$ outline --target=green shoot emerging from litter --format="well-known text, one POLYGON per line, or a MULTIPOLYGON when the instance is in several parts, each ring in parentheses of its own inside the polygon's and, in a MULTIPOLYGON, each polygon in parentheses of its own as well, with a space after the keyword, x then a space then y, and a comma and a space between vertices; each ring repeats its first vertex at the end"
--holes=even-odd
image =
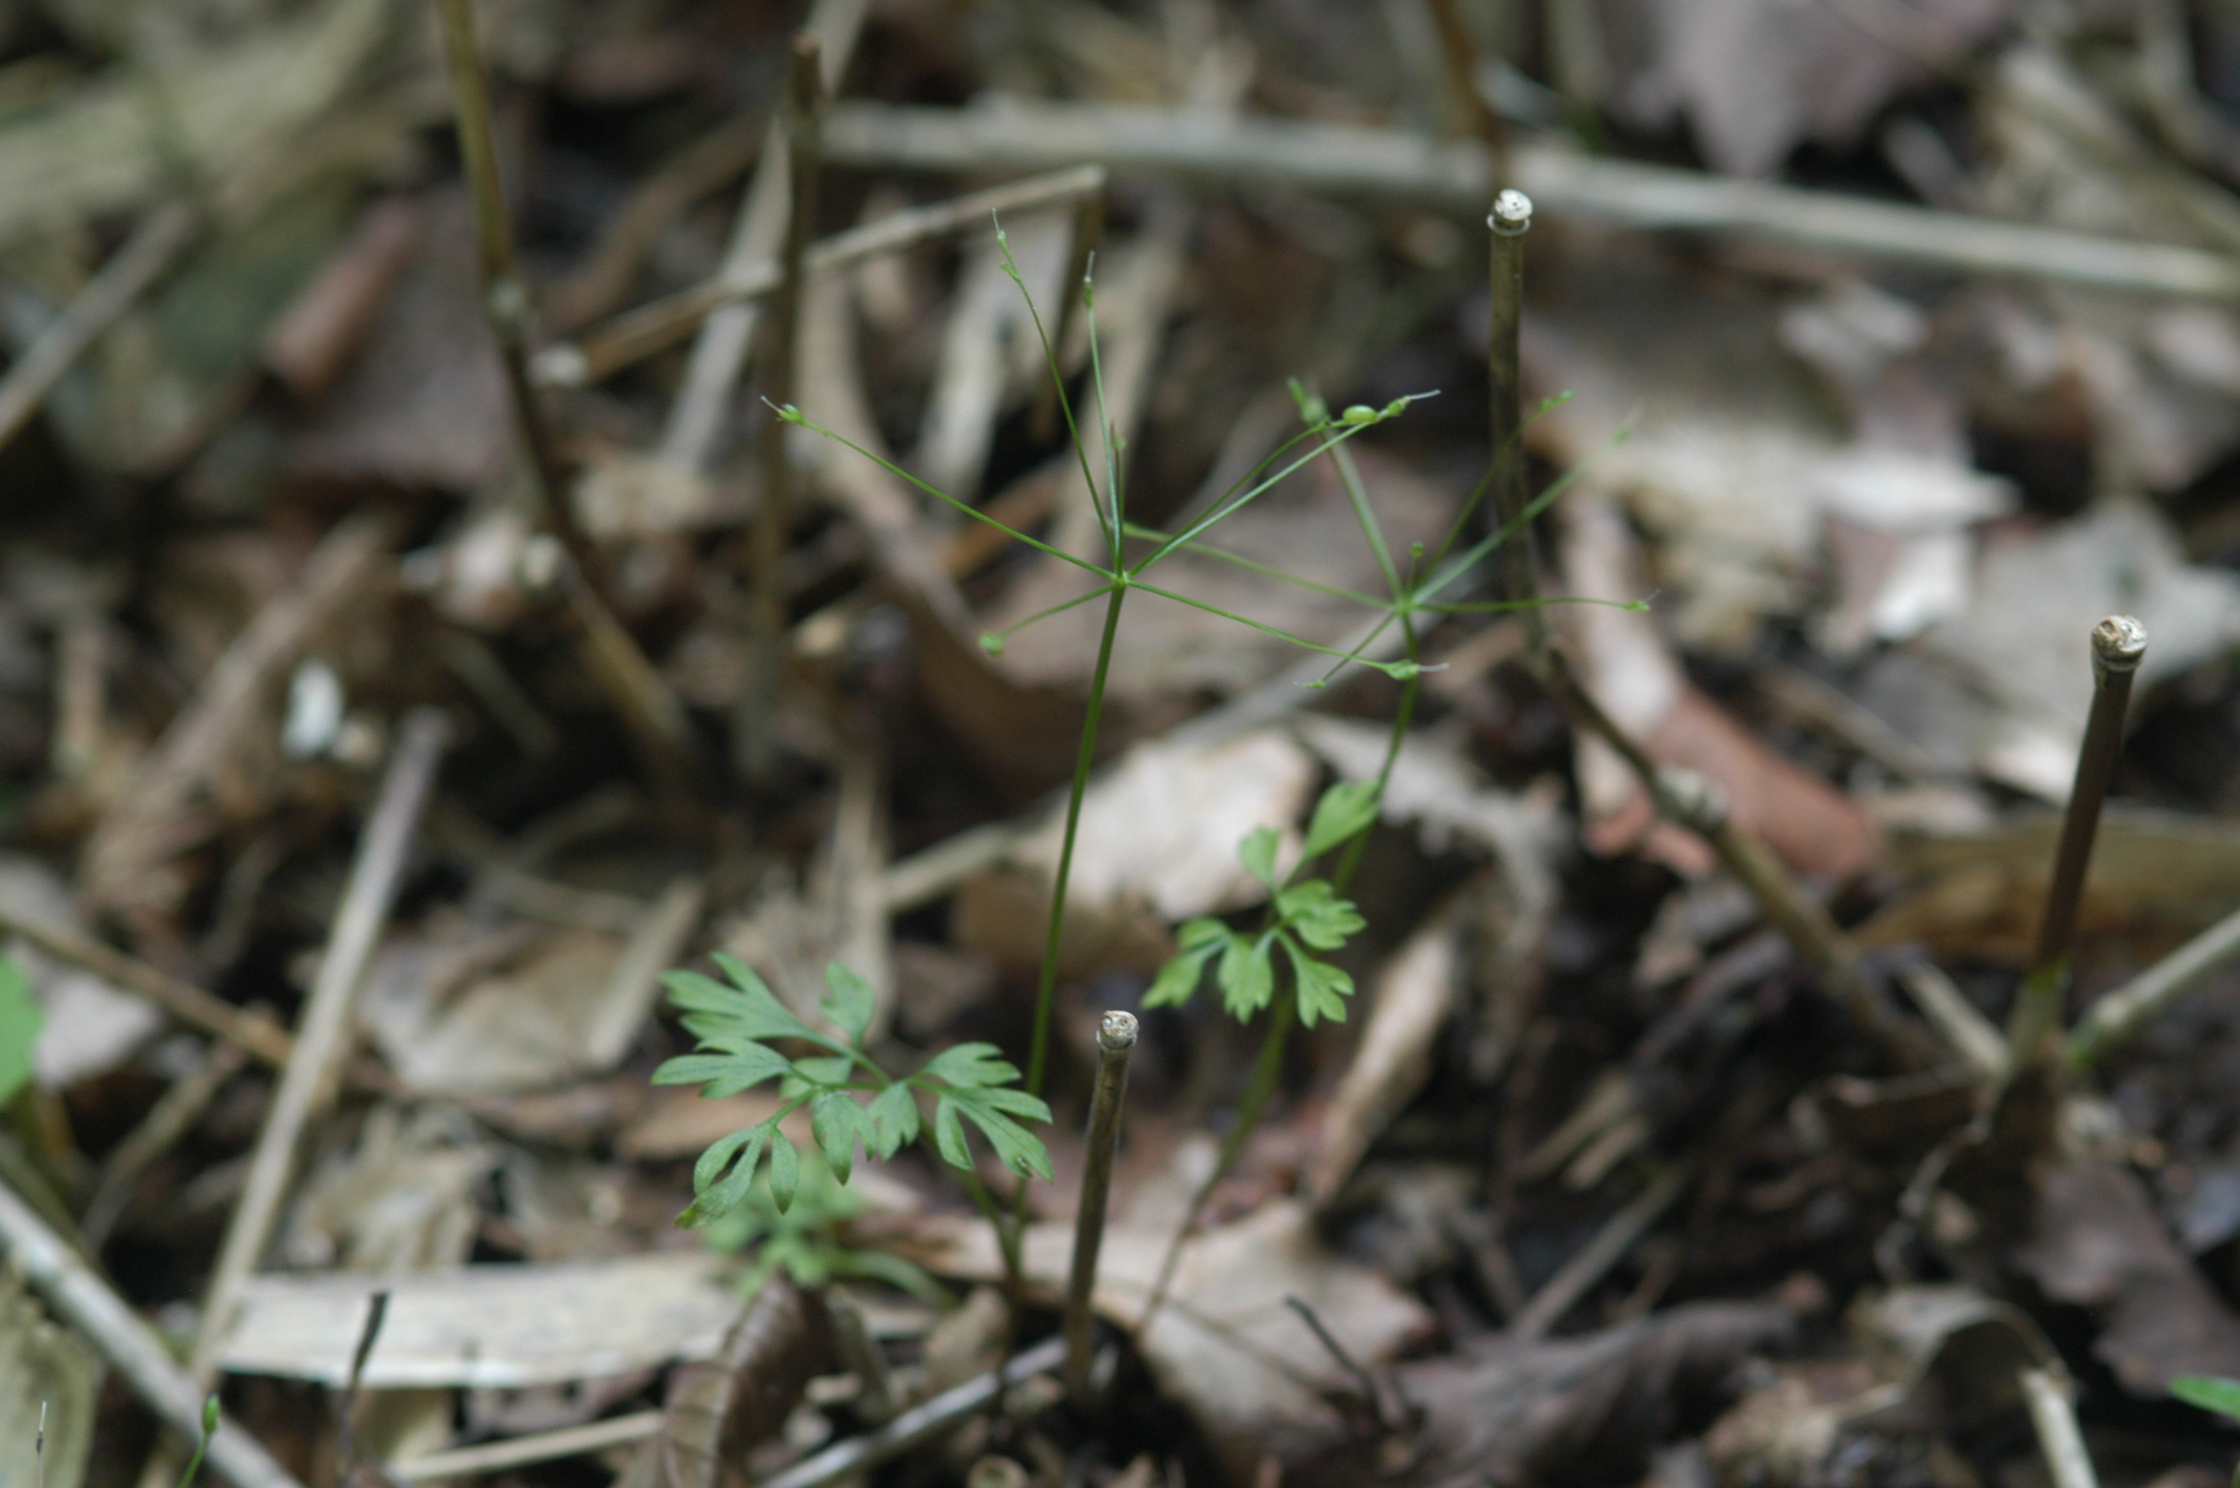
POLYGON ((705 1097, 722 1098, 776 1080, 780 1106, 768 1119, 718 1140, 703 1153, 694 1171, 695 1200, 676 1221, 681 1228, 703 1225, 731 1211, 744 1199, 767 1158, 769 1194, 778 1214, 789 1209, 800 1186, 801 1158, 779 1123, 796 1110, 808 1107, 816 1141, 834 1177, 845 1183, 859 1144, 870 1156, 885 1160, 926 1131, 917 1100, 922 1096, 933 1101, 932 1139, 943 1160, 968 1174, 974 1169, 964 1123, 976 1127, 1005 1165, 1023 1176, 1052 1177, 1047 1149, 1016 1118, 1046 1123, 1052 1118, 1044 1101, 1013 1087, 1020 1073, 990 1043, 963 1043, 942 1052, 915 1073, 898 1080, 875 1064, 863 1046, 874 1010, 874 990, 862 977, 835 963, 827 968, 828 993, 819 1008, 845 1039, 818 1032, 786 1009, 755 972, 720 952, 714 958, 729 984, 694 972, 672 971, 664 979, 686 1028, 699 1039, 699 1052, 670 1059, 654 1074, 655 1084, 702 1085, 705 1097), (790 1055, 779 1044, 811 1052, 790 1055))
POLYGON ((1301 855, 1279 879, 1274 870, 1280 839, 1274 828, 1257 828, 1240 844, 1239 859, 1268 889, 1272 904, 1260 930, 1240 933, 1209 917, 1186 922, 1176 934, 1183 951, 1163 968, 1145 999, 1146 1006, 1180 1005, 1190 1000, 1211 962, 1229 1013, 1243 1023, 1272 1001, 1276 979, 1273 953, 1280 948, 1290 966, 1299 1019, 1310 1028, 1319 1020, 1343 1021, 1354 986, 1348 973, 1311 953, 1338 950, 1366 923, 1352 905, 1323 877, 1293 883, 1302 866, 1361 834, 1376 818, 1379 787, 1375 781, 1330 786, 1317 804, 1301 855))
POLYGON ((944 1309, 954 1301, 938 1283, 912 1262, 887 1252, 848 1244, 844 1228, 863 1211, 864 1201, 837 1181, 821 1155, 813 1152, 803 1156, 800 1181, 791 1204, 781 1209, 770 1191, 767 1174, 759 1177, 738 1206, 708 1227, 708 1241, 714 1249, 730 1252, 753 1251, 755 1261, 737 1282, 745 1295, 753 1296, 770 1276, 782 1269, 797 1288, 816 1288, 835 1278, 879 1280, 944 1309))
POLYGON ((220 1417, 220 1406, 217 1394, 207 1396, 203 1406, 201 1422, 201 1433, 195 1451, 185 1467, 179 1488, 190 1488, 205 1458, 210 1442, 216 1431, 220 1417))

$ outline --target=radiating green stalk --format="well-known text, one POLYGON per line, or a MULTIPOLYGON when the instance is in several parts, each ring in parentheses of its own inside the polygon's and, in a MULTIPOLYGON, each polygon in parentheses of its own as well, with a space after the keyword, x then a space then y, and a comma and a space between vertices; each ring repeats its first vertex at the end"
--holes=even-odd
POLYGON ((1038 983, 1035 1014, 1025 1084, 1027 1092, 1038 1097, 1042 1094, 1068 887, 1080 817, 1092 769, 1102 709, 1121 610, 1129 584, 1117 579, 1111 587, 1071 784, 1038 983))

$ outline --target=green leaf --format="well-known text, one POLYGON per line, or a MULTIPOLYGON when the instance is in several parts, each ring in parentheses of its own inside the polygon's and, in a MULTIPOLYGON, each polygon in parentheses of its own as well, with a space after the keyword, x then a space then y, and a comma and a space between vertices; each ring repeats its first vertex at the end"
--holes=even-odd
POLYGON ((672 971, 664 976, 672 1004, 691 1015, 684 1020, 687 1027, 703 1038, 726 1035, 754 1042, 794 1037, 840 1051, 836 1042, 815 1032, 783 1006, 758 975, 728 954, 718 953, 713 958, 732 980, 730 986, 690 971, 672 971))
MULTIPOLYGON (((1004 1113, 1008 1111, 1038 1120, 1051 1119, 1051 1107, 1017 1089, 976 1089, 954 1092, 944 1103, 979 1129, 1003 1165, 1025 1178, 1030 1174, 1047 1183, 1051 1180, 1051 1154, 1036 1136, 1004 1113)), ((942 1154, 961 1169, 970 1166, 970 1153, 961 1164, 943 1147, 942 1154)), ((963 1151, 963 1128, 956 1132, 956 1147, 963 1151)), ((938 1137, 941 1119, 937 1113, 933 1122, 938 1137)))
POLYGON ((45 1015, 42 1006, 32 998, 26 975, 11 958, 0 956, 0 1105, 5 1105, 32 1077, 34 1048, 43 1028, 45 1015))
POLYGON ((788 1075, 794 1066, 781 1055, 761 1045, 749 1043, 732 1052, 698 1053, 675 1057, 663 1063, 652 1076, 652 1083, 659 1085, 705 1085, 704 1095, 712 1099, 733 1095, 764 1081, 788 1075))
POLYGON ((969 1171, 973 1165, 953 1097, 943 1096, 936 1101, 934 1125, 936 1145, 943 1158, 956 1168, 969 1171))
POLYGON ((773 1134, 769 1152, 769 1182, 772 1199, 779 1213, 783 1214, 791 1205, 799 1186, 800 1166, 798 1154, 790 1139, 772 1123, 773 1134))
POLYGON ((860 1047, 873 1017, 876 999, 873 987, 865 978, 835 961, 827 964, 826 973, 828 996, 819 1004, 824 1013, 860 1047))
MULTIPOLYGON (((1194 993, 1203 976, 1205 965, 1226 939, 1226 932, 1218 921, 1193 921, 1192 925, 1211 925, 1215 933, 1212 939, 1192 949, 1185 950, 1167 962, 1161 969, 1144 998, 1145 1007, 1184 1005, 1194 993)), ((1192 927, 1185 925, 1185 933, 1192 927)))
POLYGON ((816 1056, 793 1061, 790 1070, 796 1079, 809 1086, 828 1089, 847 1086, 858 1068, 852 1059, 839 1056, 816 1056))
POLYGON ((1279 834, 1272 828, 1262 826, 1251 831, 1242 841, 1239 848, 1239 859, 1251 873, 1273 891, 1275 887, 1274 860, 1279 841, 1279 834))
POLYGON ((1296 932, 1301 940, 1318 949, 1334 950, 1343 946, 1350 937, 1364 927, 1365 921, 1351 902, 1337 897, 1334 889, 1327 881, 1316 879, 1294 886, 1278 896, 1276 903, 1280 920, 1296 932))
POLYGON ((1217 945, 1227 936, 1227 929, 1219 920, 1211 918, 1198 918, 1186 922, 1176 931, 1178 941, 1184 948, 1195 949, 1217 945))
POLYGON ((1380 787, 1375 781, 1335 783, 1326 790, 1318 801, 1310 823, 1304 855, 1310 859, 1356 836, 1376 820, 1380 787))
POLYGON ((2172 1395, 2185 1402, 2240 1422, 2240 1380, 2206 1376, 2181 1376, 2171 1379, 2168 1387, 2172 1395))
POLYGON ((829 1092, 812 1101, 812 1129, 820 1149, 835 1178, 844 1184, 850 1175, 859 1130, 862 1124, 863 1108, 846 1092, 829 1092))
POLYGON ((906 1083, 898 1082, 889 1086, 873 1099, 864 1112, 862 1126, 866 1150, 875 1157, 884 1161, 917 1137, 920 1125, 920 1117, 910 1086, 906 1083))
POLYGON ((754 1179, 765 1150, 776 1129, 777 1117, 720 1139, 705 1152, 695 1167, 696 1198, 675 1222, 680 1229, 703 1226, 729 1213, 744 1199, 754 1179), (736 1154, 737 1162, 720 1182, 714 1181, 736 1154))
POLYGON ((1224 948, 1217 972, 1217 980, 1223 991, 1226 1009, 1240 1021, 1248 1021, 1252 1015, 1272 1000, 1273 974, 1270 949, 1267 937, 1231 933, 1224 948))
POLYGON ((1308 955, 1286 935, 1281 940, 1293 967, 1298 1010, 1303 1023, 1311 1029, 1320 1018, 1340 1023, 1347 1018, 1346 999, 1354 993, 1353 979, 1342 969, 1308 955))
POLYGON ((996 1046, 986 1042, 969 1042, 952 1046, 927 1063, 913 1079, 937 1081, 948 1086, 973 1087, 1004 1085, 1019 1079, 1019 1070, 1002 1057, 996 1046))

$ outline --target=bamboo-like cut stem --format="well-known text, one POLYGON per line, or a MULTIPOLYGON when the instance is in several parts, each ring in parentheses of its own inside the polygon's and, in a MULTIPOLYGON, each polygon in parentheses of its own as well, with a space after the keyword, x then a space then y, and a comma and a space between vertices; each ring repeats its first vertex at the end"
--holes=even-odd
POLYGON ((1065 1379, 1069 1396, 1079 1405, 1089 1398, 1093 1335, 1092 1295, 1107 1212, 1112 1173, 1130 1061, 1138 1036, 1138 1020, 1125 1010, 1104 1013, 1098 1033, 1099 1060, 1088 1131, 1084 1176, 1077 1214, 1064 1317, 1066 1348, 1065 1379))
POLYGON ((2009 1029, 2009 1045, 2015 1062, 2026 1063, 2049 1054, 2057 1038, 2080 902, 2104 800, 2120 751, 2134 677, 2146 653, 2146 628, 2133 617, 2117 615, 2099 621, 2091 636, 2095 691, 2053 869, 2032 966, 2018 999, 2009 1029))

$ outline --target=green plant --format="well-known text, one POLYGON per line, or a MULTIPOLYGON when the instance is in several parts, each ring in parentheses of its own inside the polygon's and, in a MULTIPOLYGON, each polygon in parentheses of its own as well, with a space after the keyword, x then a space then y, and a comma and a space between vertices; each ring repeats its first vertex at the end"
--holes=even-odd
POLYGON ((1343 1022, 1354 985, 1348 973, 1312 953, 1339 950, 1365 923, 1354 906, 1323 877, 1293 883, 1302 866, 1359 836, 1375 819, 1380 791, 1377 781, 1333 785, 1318 800, 1301 854, 1280 878, 1274 871, 1280 836, 1272 827, 1257 828, 1240 843, 1239 860, 1268 890, 1271 903, 1257 932, 1237 931, 1210 917, 1187 921, 1176 933, 1182 951, 1163 968, 1144 1000, 1147 1007, 1187 1003, 1212 963, 1228 1012, 1244 1022, 1272 1002, 1276 982, 1275 951, 1280 947, 1290 965, 1298 1018, 1311 1028, 1321 1018, 1343 1022))
POLYGON ((203 1462, 220 1421, 220 1404, 216 1393, 205 1398, 201 1420, 201 1433, 195 1450, 185 1468, 178 1488, 190 1488, 203 1462))
MULTIPOLYGON (((2169 1387, 2172 1396, 2240 1424, 2240 1380, 2206 1376, 2182 1376, 2170 1380, 2169 1387)), ((2236 1465, 2233 1477, 2235 1488, 2240 1488, 2240 1465, 2236 1465)))
POLYGON ((948 1304, 948 1294, 923 1269, 895 1254, 847 1243, 845 1227, 863 1211, 863 1200, 836 1180, 821 1154, 809 1153, 802 1162, 801 1179, 791 1203, 781 1208, 770 1191, 767 1174, 757 1179, 740 1204, 708 1227, 708 1242, 713 1248, 730 1252, 753 1251, 754 1261, 740 1279, 741 1291, 751 1296, 780 1269, 799 1287, 814 1288, 835 1277, 879 1280, 936 1305, 948 1304))
POLYGON ((713 958, 729 983, 681 969, 665 975, 672 1003, 685 1011, 684 1026, 699 1039, 699 1051, 666 1061, 654 1075, 655 1084, 700 1085, 708 1098, 730 1096, 776 1080, 780 1105, 766 1120, 717 1140, 699 1158, 694 1173, 695 1200, 676 1221, 683 1227, 703 1225, 732 1210, 745 1198, 767 1158, 768 1192, 779 1214, 792 1205, 800 1184, 800 1156, 779 1125, 786 1115, 808 1106, 815 1140, 834 1177, 845 1183, 858 1146, 883 1161, 927 1131, 942 1159, 969 1175, 974 1169, 963 1123, 977 1127, 1004 1165, 1023 1176, 1052 1177, 1047 1150, 1016 1118, 1048 1123, 1051 1112, 1041 1099, 1011 1087, 1020 1073, 990 1043, 963 1043, 942 1052, 913 1074, 898 1079, 879 1067, 863 1046, 874 1008, 873 988, 862 977, 835 962, 827 968, 828 991, 819 1008, 846 1039, 818 1032, 784 1007, 755 972, 721 952, 713 958), (930 1128, 920 1119, 919 1095, 935 1102, 930 1128), (820 1051, 796 1057, 773 1046, 779 1041, 820 1051))
POLYGON ((33 1049, 44 1026, 44 1009, 31 995, 28 979, 12 957, 0 956, 0 1106, 4 1106, 30 1082, 33 1070, 33 1049))
POLYGON ((1159 978, 1153 1002, 1184 1001, 1211 961, 1231 1011, 1244 1020, 1274 999, 1276 950, 1283 951, 1295 995, 1277 1003, 1224 1157, 1224 1169, 1273 1091, 1291 1021, 1344 1018, 1351 978, 1314 952, 1337 950, 1363 923, 1344 895, 1412 715, 1420 686, 1419 626, 1423 618, 1505 610, 1517 605, 1455 598, 1474 581, 1486 556, 1562 493, 1568 476, 1494 531, 1456 553, 1502 462, 1495 461, 1434 552, 1411 548, 1404 573, 1383 537, 1346 441, 1404 412, 1422 393, 1332 415, 1322 401, 1293 384, 1304 426, 1173 532, 1154 530, 1128 521, 1117 434, 1106 417, 1092 278, 1084 275, 1082 298, 1103 465, 1101 482, 1070 400, 1054 346, 997 225, 1002 265, 1025 298, 1097 519, 1104 559, 1095 562, 1019 531, 809 419, 791 403, 773 408, 779 419, 814 430, 963 513, 1088 576, 1084 591, 980 642, 993 655, 1023 626, 1101 600, 1106 608, 1072 772, 1045 933, 1023 1089, 1011 1088, 1019 1073, 985 1043, 951 1049, 902 1081, 880 1070, 861 1044, 870 1014, 870 989, 842 967, 830 968, 826 1015, 850 1036, 845 1044, 811 1030, 783 1008, 748 968, 723 959, 731 987, 688 973, 671 976, 671 993, 703 1047, 662 1067, 659 1082, 703 1084, 710 1095, 730 1094, 773 1079, 780 1081, 781 1112, 713 1144, 695 1166, 695 1199, 678 1223, 703 1224, 731 1210, 746 1197, 767 1154, 771 1200, 781 1214, 798 1190, 798 1159, 776 1123, 806 1103, 835 1177, 845 1183, 857 1139, 872 1157, 888 1158, 921 1132, 914 1091, 934 1098, 933 1146, 957 1170, 996 1225, 1008 1264, 1016 1271, 1025 1189, 1007 1227, 975 1183, 962 1123, 971 1120, 1013 1173, 1049 1178, 1043 1144, 1013 1118, 1048 1121, 1042 1095, 1064 915, 1082 808, 1095 755, 1122 606, 1133 591, 1196 608, 1333 659, 1320 687, 1349 662, 1373 667, 1403 684, 1390 747, 1376 782, 1334 787, 1318 804, 1303 857, 1278 879, 1274 830, 1255 832, 1243 844, 1244 861, 1270 888, 1271 906, 1261 931, 1248 936, 1206 919, 1181 927, 1182 954, 1159 978), (1323 456, 1332 458, 1388 590, 1386 599, 1309 580, 1213 547, 1207 534, 1293 473, 1323 456), (1199 553, 1382 612, 1380 623, 1350 650, 1331 647, 1155 584, 1146 576, 1163 560, 1181 551, 1199 553), (1343 845, 1344 858, 1329 876, 1292 883, 1303 864, 1343 845), (1402 629, 1404 656, 1388 661, 1366 653, 1395 623, 1402 629), (771 1048, 769 1040, 803 1042, 824 1052, 796 1059, 771 1048))

